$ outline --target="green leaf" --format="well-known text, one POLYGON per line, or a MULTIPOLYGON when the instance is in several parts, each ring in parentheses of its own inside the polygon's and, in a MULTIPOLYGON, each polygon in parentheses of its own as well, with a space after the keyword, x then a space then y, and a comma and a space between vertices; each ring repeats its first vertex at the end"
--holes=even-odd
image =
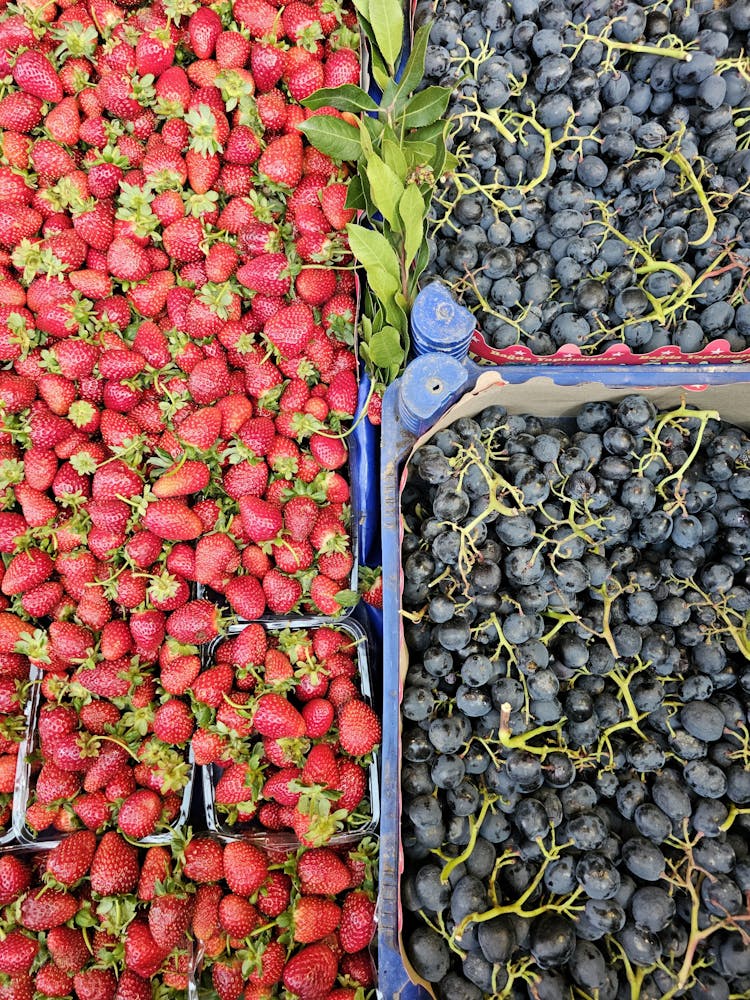
POLYGON ((360 210, 364 210, 366 207, 365 197, 363 192, 361 179, 359 175, 355 175, 350 179, 348 187, 345 207, 351 209, 360 210))
POLYGON ((346 111, 355 113, 359 111, 377 111, 378 106, 372 98, 361 88, 352 84, 346 84, 333 88, 324 88, 317 91, 301 102, 304 106, 314 110, 325 106, 334 107, 342 111, 346 111))
POLYGON ((402 3, 398 0, 368 0, 368 17, 374 33, 377 45, 385 61, 391 70, 395 69, 402 47, 404 28, 404 17, 402 3))
POLYGON ((374 293, 387 308, 389 300, 392 302, 394 296, 398 290, 399 286, 399 282, 397 278, 379 266, 372 266, 367 268, 367 279, 370 287, 374 293))
POLYGON ((371 268, 380 268, 397 280, 397 284, 400 279, 400 267, 398 257, 386 238, 382 234, 354 223, 349 223, 347 227, 351 251, 369 272, 371 268))
POLYGON ((358 129, 339 118, 325 115, 316 115, 300 125, 300 128, 315 147, 325 154, 338 161, 353 161, 358 159, 361 153, 361 143, 358 129))
POLYGON ((393 95, 388 98, 389 103, 393 102, 396 113, 400 112, 408 100, 408 96, 420 82, 424 75, 425 56, 431 30, 432 22, 428 22, 420 27, 414 35, 410 54, 401 77, 393 95))
POLYGON ((402 183, 405 183, 408 170, 407 162, 403 152, 398 142, 394 139, 389 138, 387 134, 384 134, 381 145, 383 157, 386 163, 394 172, 398 176, 402 183))
POLYGON ((406 267, 410 266, 415 257, 423 238, 423 224, 425 208, 424 200, 415 184, 410 184, 406 188, 399 202, 399 213, 403 222, 405 257, 406 267))
POLYGON ((401 232, 401 221, 398 208, 401 197, 404 191, 403 184, 394 172, 377 154, 373 153, 367 159, 366 171, 370 186, 370 192, 372 200, 385 219, 396 232, 401 232))
POLYGON ((389 370, 396 364, 400 365, 405 358, 400 336, 397 330, 390 326, 386 326, 373 337, 369 345, 371 361, 378 367, 389 370))
POLYGON ((403 123, 406 128, 417 128, 429 125, 441 118, 445 111, 450 97, 450 92, 447 88, 432 86, 420 92, 410 99, 404 110, 402 118, 403 123))

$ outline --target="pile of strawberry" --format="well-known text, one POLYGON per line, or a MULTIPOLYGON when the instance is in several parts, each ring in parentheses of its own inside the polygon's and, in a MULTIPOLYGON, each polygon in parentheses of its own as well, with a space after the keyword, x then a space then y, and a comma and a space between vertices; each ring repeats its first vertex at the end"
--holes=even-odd
MULTIPOLYGON (((310 113, 298 103, 321 86, 352 82, 359 74, 354 15, 324 0, 278 7, 256 0, 212 7, 161 0, 132 11, 106 0, 68 4, 30 3, 0 20, 0 74, 9 81, 0 100, 0 280, 0 479, 6 488, 0 518, 4 602, 22 617, 77 623, 96 632, 112 618, 127 620, 136 653, 147 662, 154 662, 165 637, 200 642, 218 633, 216 614, 208 603, 190 601, 193 583, 218 591, 243 618, 305 610, 330 614, 340 611, 352 565, 348 524, 347 448, 340 429, 355 411, 354 284, 349 255, 344 229, 353 214, 345 208, 347 168, 305 145, 297 127, 310 113)), ((51 635, 42 657, 53 670, 65 660, 51 635)))
POLYGON ((362 697, 355 642, 349 629, 324 626, 308 629, 270 629, 253 622, 217 646, 210 665, 193 684, 192 693, 198 727, 191 741, 196 763, 212 767, 215 807, 226 827, 246 830, 289 831, 305 846, 320 846, 341 830, 355 830, 367 824, 371 816, 368 794, 368 766, 381 735, 379 719, 362 697))
MULTIPOLYGON (((189 742, 196 725, 187 691, 200 670, 198 648, 167 641, 161 647, 158 664, 146 665, 130 659, 129 630, 124 621, 111 621, 101 629, 98 656, 85 657, 85 644, 68 673, 46 672, 41 679, 41 707, 34 720, 35 745, 30 767, 30 795, 25 818, 27 832, 34 835, 46 829, 65 833, 82 825, 97 832, 115 826, 131 839, 142 840, 174 825, 181 812, 184 789, 191 777, 192 766, 188 761, 189 742)), ((60 624, 52 622, 50 632, 60 624)))
POLYGON ((268 1000, 281 995, 308 1000, 364 1000, 364 991, 375 984, 373 965, 368 949, 374 930, 373 869, 376 845, 364 839, 355 850, 316 848, 289 854, 273 852, 239 839, 223 845, 207 837, 192 839, 182 851, 183 875, 197 883, 190 925, 201 970, 199 982, 208 992, 212 988, 220 1000, 268 1000))
POLYGON ((169 849, 155 846, 145 851, 135 848, 113 831, 98 840, 92 832, 82 829, 49 851, 0 856, 0 914, 3 932, 0 942, 0 979, 4 1000, 31 1000, 34 996, 56 998, 76 996, 80 1000, 151 1000, 152 996, 185 996, 193 961, 193 946, 188 934, 193 889, 178 875, 169 849))
POLYGON ((20 744, 25 734, 25 710, 29 687, 30 667, 28 657, 15 651, 16 632, 11 628, 6 635, 4 628, 6 620, 12 621, 12 616, 0 611, 0 838, 10 830, 17 763, 20 744))

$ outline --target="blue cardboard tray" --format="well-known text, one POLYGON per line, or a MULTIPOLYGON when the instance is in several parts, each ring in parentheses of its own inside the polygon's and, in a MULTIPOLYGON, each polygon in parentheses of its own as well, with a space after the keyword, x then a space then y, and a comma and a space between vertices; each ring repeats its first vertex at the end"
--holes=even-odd
MULTIPOLYGON (((409 365, 403 376, 389 387, 384 396, 380 469, 384 607, 383 614, 383 735, 381 750, 381 787, 388 790, 381 803, 378 920, 378 994, 385 999, 426 1000, 428 993, 410 980, 402 961, 399 938, 401 921, 399 887, 402 865, 400 838, 400 672, 402 633, 401 629, 400 484, 404 463, 418 438, 428 431, 458 399, 474 388, 481 373, 497 373, 508 385, 520 385, 532 379, 548 378, 557 386, 574 386, 583 383, 597 383, 607 388, 627 391, 661 387, 698 388, 736 384, 747 404, 750 418, 750 365, 689 365, 624 367, 596 365, 565 368, 550 365, 482 367, 470 360, 460 361, 446 354, 424 354, 409 365)), ((535 407, 530 399, 528 409, 532 413, 535 407)))

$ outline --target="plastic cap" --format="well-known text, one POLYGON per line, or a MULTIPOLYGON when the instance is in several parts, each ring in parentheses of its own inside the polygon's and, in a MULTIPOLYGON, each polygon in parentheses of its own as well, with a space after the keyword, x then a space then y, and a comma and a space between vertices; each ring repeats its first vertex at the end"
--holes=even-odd
POLYGON ((417 358, 409 364, 399 384, 399 416, 406 429, 414 434, 419 434, 428 427, 463 389, 470 377, 461 361, 441 353, 429 353, 417 358))
POLYGON ((446 353, 457 358, 462 358, 467 354, 469 345, 476 326, 473 314, 455 301, 447 287, 438 282, 432 282, 418 293, 413 306, 411 316, 412 336, 415 352, 420 355, 432 352, 446 353))

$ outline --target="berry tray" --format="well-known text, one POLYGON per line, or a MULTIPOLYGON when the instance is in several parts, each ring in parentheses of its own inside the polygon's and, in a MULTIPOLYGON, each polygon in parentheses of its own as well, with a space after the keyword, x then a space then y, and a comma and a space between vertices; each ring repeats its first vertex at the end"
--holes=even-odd
POLYGON ((382 783, 392 792, 383 802, 380 831, 381 840, 378 917, 379 988, 383 996, 416 1000, 435 994, 432 986, 417 975, 406 957, 401 937, 404 918, 400 882, 405 867, 401 836, 401 702, 408 659, 401 604, 404 581, 401 559, 403 528, 401 516, 402 492, 406 482, 405 467, 417 447, 460 417, 469 417, 492 405, 501 405, 511 414, 532 413, 540 418, 567 418, 588 402, 617 401, 637 391, 659 407, 679 406, 682 399, 702 410, 716 410, 730 423, 750 428, 750 370, 737 366, 642 367, 635 370, 614 367, 558 368, 554 366, 490 369, 442 355, 428 354, 414 360, 400 380, 389 388, 384 399, 381 468, 384 605, 382 783))
MULTIPOLYGON (((370 662, 375 653, 375 639, 365 617, 355 610, 354 616, 341 620, 313 618, 262 623, 267 635, 284 633, 285 640, 290 642, 295 632, 309 632, 317 628, 334 629, 343 633, 356 645, 355 658, 357 673, 352 679, 361 692, 362 700, 371 708, 375 702, 370 662)), ((263 828, 257 820, 230 823, 217 807, 217 786, 224 770, 220 765, 214 763, 201 766, 206 825, 211 832, 222 838, 234 839, 241 838, 283 850, 294 849, 301 844, 292 829, 274 831, 263 828)), ((379 751, 377 747, 365 759, 366 784, 364 798, 352 813, 353 823, 334 833, 322 843, 347 845, 377 830, 380 814, 379 751)), ((215 640, 206 647, 203 654, 205 671, 215 664, 215 652, 223 640, 215 640)), ((247 626, 238 625, 230 628, 228 635, 230 639, 242 633, 247 626)), ((258 749, 259 761, 264 756, 261 740, 256 734, 253 738, 258 749)), ((244 738, 235 734, 234 739, 244 742, 244 738)), ((334 798, 331 808, 337 808, 334 798)))
MULTIPOLYGON (((34 762, 38 759, 40 751, 38 724, 42 701, 40 686, 44 673, 32 665, 31 672, 32 689, 27 708, 28 727, 26 737, 20 746, 16 778, 16 788, 13 807, 13 834, 21 844, 31 847, 47 848, 55 846, 66 834, 51 827, 36 833, 26 823, 26 812, 34 793, 34 762)), ((191 748, 188 752, 189 769, 186 783, 183 788, 180 809, 175 821, 166 829, 136 841, 146 846, 171 843, 175 834, 185 828, 189 821, 195 774, 191 748)), ((109 825, 109 829, 117 827, 109 825)))
MULTIPOLYGON (((29 731, 35 687, 31 686, 25 702, 23 715, 24 719, 24 735, 18 746, 18 753, 15 772, 15 786, 13 792, 13 803, 17 802, 20 792, 19 775, 24 766, 23 757, 25 742, 29 731)), ((19 840, 15 824, 15 813, 12 809, 7 828, 0 833, 0 850, 6 848, 13 849, 13 845, 17 844, 19 840)))

